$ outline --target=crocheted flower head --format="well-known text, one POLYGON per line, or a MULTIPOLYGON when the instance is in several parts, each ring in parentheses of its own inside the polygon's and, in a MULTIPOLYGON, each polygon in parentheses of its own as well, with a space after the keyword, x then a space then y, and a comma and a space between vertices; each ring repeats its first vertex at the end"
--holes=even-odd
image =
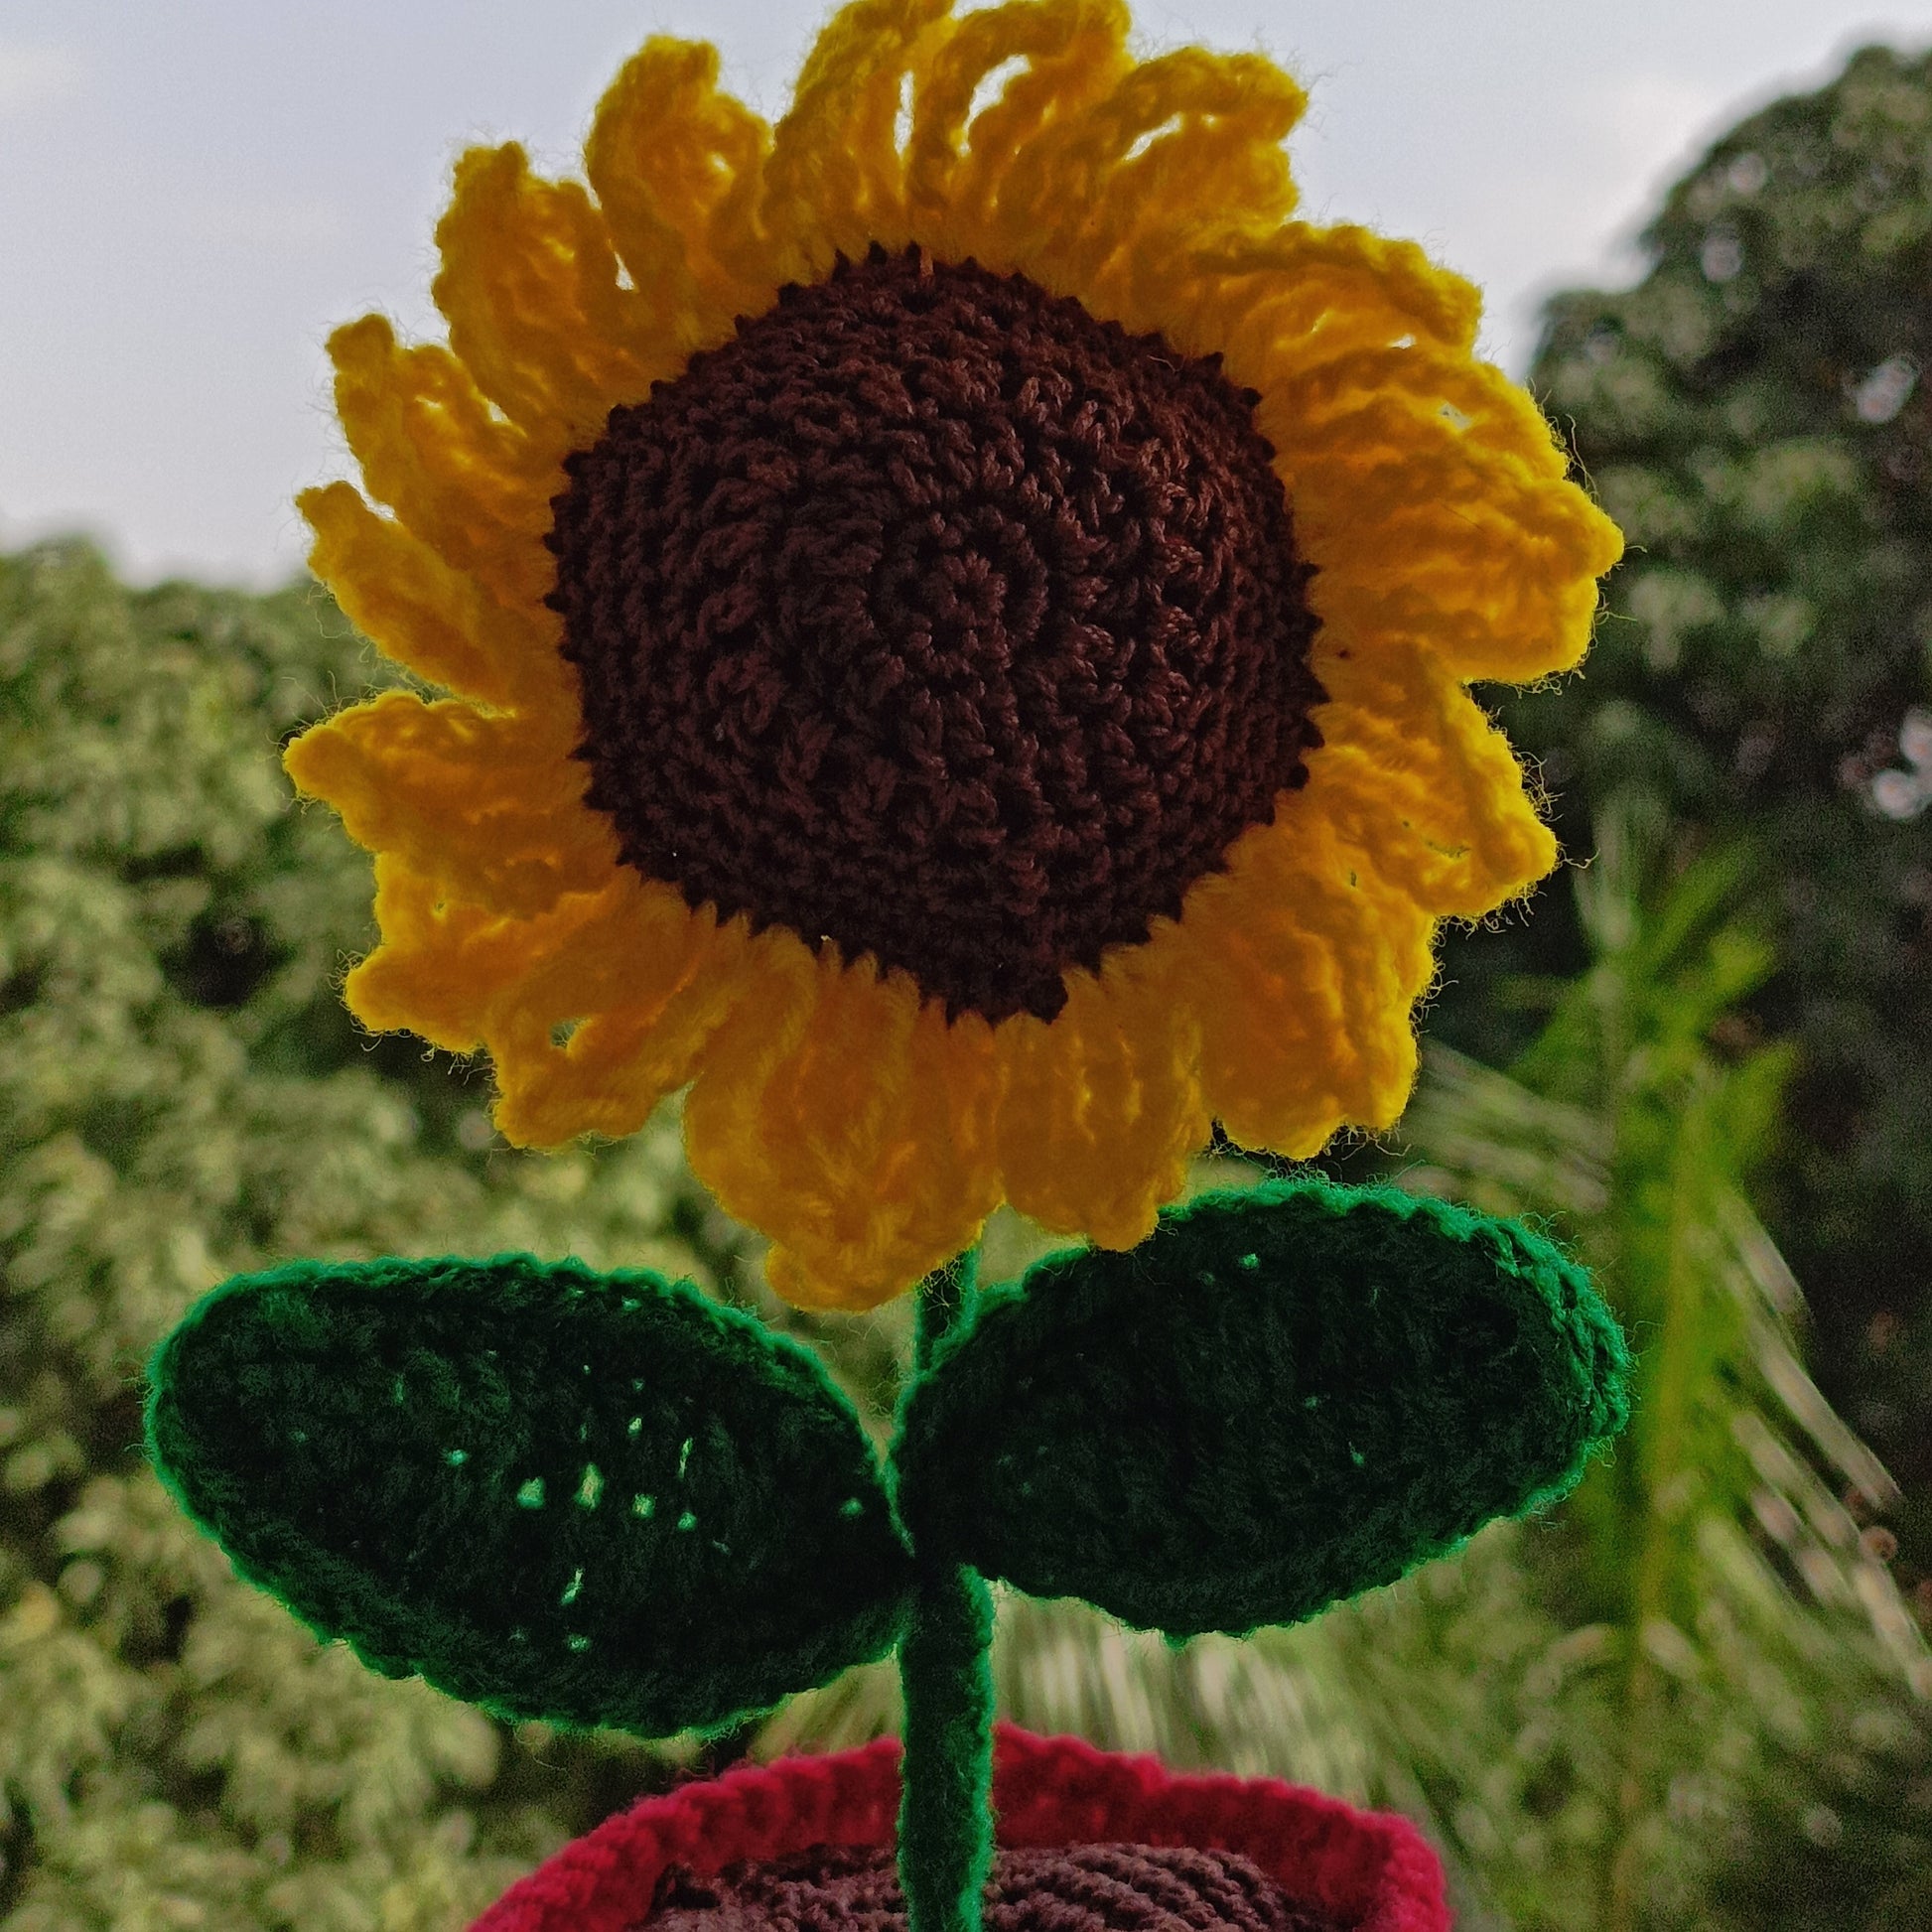
POLYGON ((1438 921, 1481 916, 1547 872, 1556 849, 1466 680, 1538 678, 1579 658, 1617 535, 1579 489, 1532 399, 1473 354, 1477 294, 1406 242, 1297 221, 1283 141, 1305 97, 1267 59, 1192 49, 1136 62, 1118 0, 1022 0, 955 17, 946 0, 858 0, 826 26, 775 128, 718 89, 712 47, 654 38, 603 97, 578 182, 538 179, 515 144, 466 154, 438 236, 448 345, 405 346, 373 316, 334 337, 341 418, 363 479, 307 493, 316 567, 356 624, 445 698, 392 693, 330 719, 290 748, 289 770, 375 853, 380 944, 347 980, 360 1019, 493 1060, 500 1131, 520 1145, 630 1132, 681 1086, 691 1165, 731 1210, 773 1236, 772 1281, 801 1304, 867 1307, 960 1250, 1003 1197, 1051 1228, 1126 1247, 1147 1235, 1218 1117, 1237 1141, 1305 1157, 1345 1123, 1386 1126, 1405 1103, 1438 921))

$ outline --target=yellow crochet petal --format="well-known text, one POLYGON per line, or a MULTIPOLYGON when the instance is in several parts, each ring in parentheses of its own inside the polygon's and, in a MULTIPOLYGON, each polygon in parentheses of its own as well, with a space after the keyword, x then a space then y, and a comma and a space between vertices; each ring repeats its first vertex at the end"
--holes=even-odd
POLYGON ((500 1088, 494 1120, 513 1145, 555 1146, 586 1132, 621 1138, 638 1130, 665 1096, 690 1080, 708 1042, 737 1000, 748 939, 741 923, 720 925, 710 911, 693 912, 675 891, 621 870, 595 900, 595 910, 560 944, 533 958, 510 994, 493 1009, 484 1033, 500 1088))
POLYGON ((1197 1072, 1197 1042, 1190 1015, 1170 984, 1176 957, 1189 957, 1167 927, 1145 946, 1123 950, 1106 961, 1099 977, 1076 971, 1066 975, 1068 1003, 1050 1024, 1026 1015, 1006 1023, 997 1034, 1004 1070, 998 1144, 1007 1192, 1014 1205, 1055 1232, 1087 1232, 1104 1247, 1130 1248, 1153 1231, 1159 1206, 1181 1191, 1190 1158, 1208 1141, 1210 1124, 1197 1072))
POLYGON ((655 36, 624 66, 600 101, 585 152, 586 170, 616 247, 637 292, 652 303, 655 327, 684 353, 729 337, 735 316, 768 308, 778 282, 756 217, 771 131, 760 117, 716 86, 720 55, 712 45, 655 36))
POLYGON ((399 346, 387 320, 371 315, 334 332, 328 345, 337 369, 335 393, 339 415, 369 493, 454 568, 471 573, 499 600, 512 607, 540 601, 554 583, 552 560, 542 540, 551 522, 550 498, 564 483, 556 453, 537 449, 519 429, 494 415, 456 356, 440 345, 399 346))
POLYGON ((807 1024, 817 993, 819 964, 801 942, 781 931, 767 930, 751 941, 737 977, 737 1003, 708 1047, 699 1079, 686 1102, 684 1117, 687 1155, 695 1174, 730 1208, 759 1224, 742 1203, 760 1198, 760 1137, 751 1112, 770 1073, 793 1051, 807 1024))
POLYGON ((432 286, 433 297, 449 324, 451 345, 484 394, 543 447, 561 454, 600 435, 613 405, 644 397, 652 380, 677 373, 685 357, 674 331, 664 329, 638 292, 620 285, 616 255, 599 210, 581 185, 532 177, 523 148, 512 143, 465 153, 458 161, 452 201, 436 231, 444 263, 432 286))
POLYGON ((402 860, 379 853, 375 860, 375 915, 382 942, 348 974, 344 995, 350 1012, 373 1032, 410 1031, 448 1051, 469 1052, 481 1046, 489 1012, 523 969, 533 943, 533 930, 549 933, 561 926, 566 939, 583 913, 580 905, 533 925, 447 899, 441 886, 412 872, 402 860))
POLYGON ((1546 875, 1557 860, 1556 841, 1526 795, 1523 771, 1506 740, 1435 653, 1412 644, 1356 649, 1332 626, 1318 636, 1314 664, 1332 701, 1317 713, 1324 744, 1310 759, 1311 787, 1343 840, 1373 854, 1378 872, 1432 914, 1481 918, 1546 875))
POLYGON ((345 615, 388 656, 435 684, 493 708, 539 712, 568 730, 576 715, 576 693, 558 649, 561 621, 541 607, 527 606, 512 613, 488 597, 475 578, 450 568, 433 549, 396 522, 378 515, 351 484, 338 483, 301 492, 296 503, 317 536, 308 561, 317 578, 329 584, 345 615))
POLYGON ((903 168, 897 133, 903 86, 920 71, 919 43, 928 28, 948 11, 949 0, 856 0, 832 17, 811 49, 794 87, 792 107, 777 124, 765 173, 764 224, 772 242, 780 279, 818 280, 831 271, 836 253, 858 258, 874 240, 897 249, 909 238, 904 202, 903 168))
POLYGON ((371 850, 397 854, 417 875, 436 881, 454 897, 487 911, 522 915, 548 909, 563 894, 598 890, 618 860, 610 821, 581 804, 588 768, 570 756, 571 743, 534 731, 529 721, 483 714, 458 700, 426 703, 409 693, 390 692, 321 723, 287 748, 284 762, 299 789, 333 804, 352 839, 371 850))
POLYGON ((1369 856, 1337 837, 1311 781, 1307 791, 1283 795, 1274 824, 1252 829, 1231 849, 1227 873, 1201 881, 1187 898, 1181 930, 1188 944, 1188 970, 1179 982, 1201 1028, 1201 1080, 1208 1103, 1235 1141, 1302 1159, 1316 1152, 1343 1122, 1378 1129, 1394 1122, 1406 1101, 1417 1065, 1411 1010, 1434 976, 1434 919, 1404 889, 1382 880, 1369 856))
POLYGON ((1407 341, 1466 353, 1474 343, 1482 309, 1479 291, 1463 278, 1434 264, 1419 245, 1350 225, 1319 227, 1288 221, 1276 228, 1220 227, 1176 250, 1173 265, 1175 310, 1176 344, 1200 353, 1219 348, 1232 381, 1264 390, 1279 371, 1303 369, 1360 348, 1388 348, 1407 341))
POLYGON ((663 1096, 688 1080, 696 1057, 735 996, 735 977, 745 944, 743 931, 689 910, 675 893, 620 870, 600 892, 574 896, 537 918, 504 917, 446 897, 441 887, 385 855, 376 861, 376 911, 382 943, 349 974, 345 994, 352 1012, 374 1031, 407 1029, 452 1051, 489 1047, 498 1082, 496 1125, 516 1145, 554 1146, 585 1132, 635 1132, 663 1096))
MULTIPOLYGON (((1069 252, 1068 273, 1077 277, 1089 301, 1133 331, 1174 331, 1183 325, 1189 305, 1187 245, 1200 234, 1203 208, 1222 208, 1245 225, 1266 228, 1286 220, 1298 198, 1282 142, 1307 106, 1303 90, 1261 57, 1211 57, 1197 52, 1171 57, 1177 67, 1122 131, 1170 100, 1180 115, 1179 124, 1114 169, 1069 252)), ((1102 120, 1119 105, 1138 107, 1131 82, 1094 117, 1102 120)))
POLYGON ((986 219, 1013 154, 1047 124, 1106 94, 1132 64, 1124 46, 1131 19, 1121 0, 1010 0, 951 21, 919 80, 904 164, 904 196, 908 222, 941 255, 978 255, 991 266, 1010 267, 990 245, 986 219), (996 98, 966 121, 978 90, 994 71, 1012 61, 1024 64, 1006 79, 996 98))
POLYGON ((1167 234, 1197 232, 1203 208, 1261 223, 1284 220, 1294 206, 1295 191, 1281 141, 1305 108, 1306 94, 1282 70, 1262 57, 1184 49, 1127 69, 1109 95, 1045 128, 1013 154, 987 230, 995 243, 1050 288, 1077 295, 1133 332, 1159 327, 1167 320, 1173 256, 1167 234), (1137 243, 1137 259, 1112 278, 1102 272, 1122 249, 1137 243))
POLYGON ((1565 460, 1535 403, 1491 367, 1415 346, 1357 350, 1297 373, 1277 369, 1265 385, 1256 420, 1271 441, 1294 507, 1298 544, 1319 569, 1310 597, 1319 614, 1363 637, 1389 631, 1423 636, 1462 678, 1525 679, 1572 666, 1587 647, 1596 603, 1595 577, 1621 554, 1616 527, 1564 476, 1565 460))
POLYGON ((691 1167, 729 1209, 772 1235, 767 1274, 777 1293, 804 1308, 860 1310, 895 1296, 971 1243, 1001 1195, 991 1130, 998 1072, 992 1029, 969 1017, 949 1027, 938 1005, 925 1004, 902 975, 880 980, 869 961, 846 968, 828 946, 816 959, 790 939, 768 949, 762 986, 747 993, 731 1025, 706 1054, 685 1114, 691 1167), (760 1001, 779 987, 775 1017, 760 1001))

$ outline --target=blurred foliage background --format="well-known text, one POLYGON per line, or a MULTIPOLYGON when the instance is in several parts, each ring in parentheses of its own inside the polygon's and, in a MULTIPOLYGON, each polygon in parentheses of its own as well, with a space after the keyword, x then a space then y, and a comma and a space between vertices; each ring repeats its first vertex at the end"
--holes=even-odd
MULTIPOLYGON (((1545 1932, 1932 1925, 1932 65, 1868 50, 1827 90, 1778 103, 1733 129, 1666 199, 1636 287, 1558 299, 1533 381, 1631 541, 1587 678, 1498 702, 1540 769, 1577 868, 1509 922, 1450 941, 1423 1086, 1397 1141, 1336 1162, 1552 1225, 1591 1260, 1643 1350, 1633 1433, 1558 1517, 1484 1533, 1458 1557, 1303 1629, 1170 1649, 1066 1605, 1005 1602, 996 1662, 1004 1708, 1021 1722, 1194 1762, 1281 1773, 1419 1816, 1447 1856, 1465 1927, 1545 1932)), ((681 1169, 674 1118, 623 1145, 545 1158, 513 1154, 489 1130, 483 1070, 354 1032, 334 983, 369 935, 367 870, 327 813, 294 810, 274 758, 280 740, 384 674, 322 592, 128 591, 84 544, 0 559, 0 1923, 10 1932, 455 1928, 535 1859, 638 1793, 744 1753, 854 1742, 897 1722, 891 1670, 865 1669, 733 1738, 660 1747, 496 1725, 416 1685, 379 1682, 242 1587, 166 1503, 138 1454, 141 1360, 190 1300, 228 1273, 286 1258, 520 1248, 682 1273, 806 1334, 882 1426, 905 1349, 904 1311, 828 1323, 781 1313, 760 1285, 757 1244, 716 1212, 681 1169)), ((1019 1267, 1041 1242, 1010 1219, 990 1233, 992 1267, 1019 1267)), ((1229 1148, 1200 1176, 1223 1185, 1261 1172, 1229 1148)))

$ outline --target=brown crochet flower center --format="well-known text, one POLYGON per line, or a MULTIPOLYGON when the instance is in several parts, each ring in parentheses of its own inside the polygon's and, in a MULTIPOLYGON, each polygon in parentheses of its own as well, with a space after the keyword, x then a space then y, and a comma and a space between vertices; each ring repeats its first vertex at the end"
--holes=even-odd
POLYGON ((1273 452, 1215 358, 1182 357, 1156 335, 1133 337, 1025 277, 879 249, 814 285, 796 285, 640 403, 615 409, 599 442, 571 456, 551 534, 567 655, 581 673, 589 803, 614 820, 624 862, 703 904, 901 969, 953 1015, 1057 1014, 1066 970, 1140 940, 1305 773, 1320 689, 1309 664, 1313 621, 1273 452))

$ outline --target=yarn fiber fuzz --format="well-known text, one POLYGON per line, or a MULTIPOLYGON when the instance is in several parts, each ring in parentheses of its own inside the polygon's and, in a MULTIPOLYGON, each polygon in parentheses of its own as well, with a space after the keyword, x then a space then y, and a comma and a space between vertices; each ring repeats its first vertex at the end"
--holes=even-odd
MULTIPOLYGON (((1449 1932, 1441 1863, 1413 1825, 1397 1815, 1363 1812, 1317 1793, 1274 1780, 1169 1772, 1153 1757, 1106 1754, 1075 1738, 1042 1738, 1003 1725, 996 1733, 993 1797, 1000 1846, 1009 1850, 1078 1846, 1187 1847, 1238 1854, 1306 1910, 1352 1932, 1449 1932)), ((885 1737, 859 1749, 746 1768, 642 1802, 572 1844, 516 1885, 477 1922, 473 1932, 628 1932, 645 1921, 672 1866, 695 1879, 828 1846, 883 1851, 892 1847, 899 1793, 897 1740, 885 1737)))

